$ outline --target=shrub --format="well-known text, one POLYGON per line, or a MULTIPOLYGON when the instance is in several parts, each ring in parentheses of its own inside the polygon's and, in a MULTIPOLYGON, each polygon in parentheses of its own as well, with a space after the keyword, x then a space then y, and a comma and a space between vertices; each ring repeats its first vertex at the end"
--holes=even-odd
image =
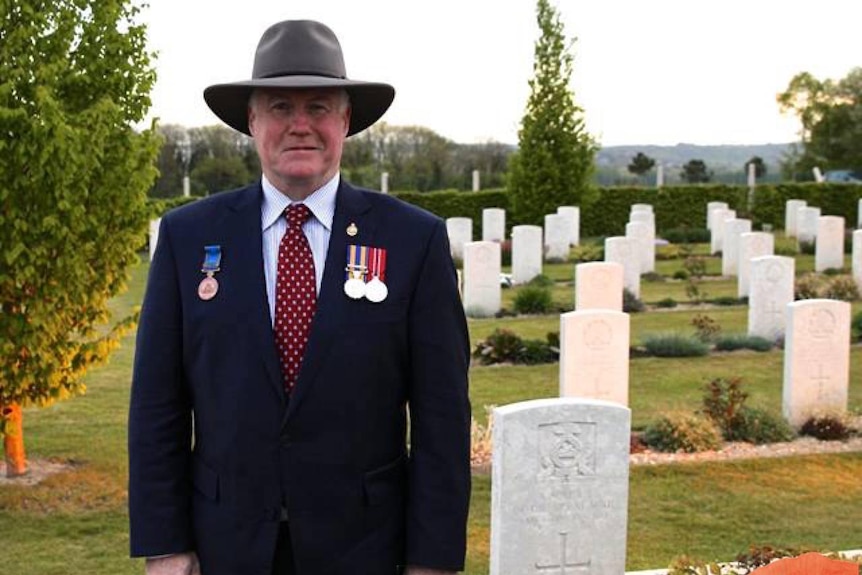
POLYGON ((533 285, 526 285, 518 290, 513 301, 513 306, 516 312, 520 314, 545 314, 550 312, 552 307, 552 297, 551 290, 547 288, 533 285))
POLYGON ((656 302, 656 306, 660 308, 674 308, 678 305, 676 301, 672 298, 668 297, 663 299, 656 302))
POLYGON ((480 361, 481 365, 488 365, 506 362, 515 362, 523 345, 522 338, 509 329, 498 328, 483 341, 479 342, 473 352, 473 357, 480 361))
POLYGON ((682 249, 677 245, 670 244, 666 245, 656 246, 656 260, 672 260, 680 258, 682 254, 682 249))
POLYGON ((603 245, 589 244, 582 244, 572 248, 570 253, 571 257, 574 261, 579 263, 597 261, 603 260, 604 256, 604 250, 603 245))
POLYGON ((536 287, 540 287, 549 288, 554 286, 554 281, 550 278, 544 274, 540 274, 531 279, 526 285, 536 287))
POLYGON ((847 439, 854 433, 846 417, 840 414, 823 414, 810 417, 804 422, 799 431, 800 435, 809 436, 825 441, 842 441, 847 439))
POLYGON ((854 315, 851 321, 851 337, 853 341, 862 341, 862 310, 854 315))
POLYGON ((715 342, 715 349, 719 351, 733 351, 743 349, 748 349, 761 352, 770 351, 773 347, 773 342, 765 338, 758 336, 751 336, 744 334, 730 334, 718 338, 715 342))
POLYGON ((823 295, 825 298, 850 302, 860 299, 860 293, 859 288, 854 278, 848 275, 841 275, 831 279, 824 291, 823 295))
POLYGON ((828 277, 832 277, 840 275, 846 271, 842 268, 827 268, 822 271, 822 274, 828 277))
POLYGON ((713 298, 712 303, 719 306, 730 306, 739 305, 745 303, 742 299, 730 296, 722 296, 720 297, 713 298))
POLYGON ((647 272, 641 275, 641 280, 647 282, 660 283, 665 281, 665 277, 659 273, 655 272, 647 272))
POLYGON ((560 357, 558 347, 555 354, 548 343, 538 340, 524 340, 523 345, 518 354, 516 359, 516 363, 528 365, 534 365, 554 362, 560 357))
POLYGON ((711 240, 711 231, 705 228, 697 228, 680 227, 662 231, 662 237, 673 244, 698 243, 709 243, 711 240))
POLYGON ((714 341, 722 331, 717 321, 709 316, 702 314, 697 314, 691 319, 691 324, 696 330, 695 336, 701 341, 707 343, 714 341))
POLYGON ((643 345, 647 355, 658 357, 700 357, 709 354, 709 345, 694 337, 680 334, 649 334, 644 337, 643 345))
POLYGON ((511 252, 512 244, 511 240, 505 240, 500 242, 501 250, 501 266, 512 266, 512 254, 511 252))
POLYGON ((704 394, 702 400, 703 412, 720 427, 725 438, 728 438, 736 420, 740 417, 740 413, 749 394, 742 390, 742 378, 716 378, 706 383, 704 387, 704 394))
POLYGON ((690 275, 688 271, 684 269, 679 269, 674 272, 672 277, 675 279, 680 280, 685 280, 689 279, 690 275))
POLYGON ((641 300, 634 295, 631 291, 624 287, 623 298, 623 311, 627 313, 637 313, 645 310, 645 306, 641 300))
POLYGON ((787 256, 796 256, 799 252, 799 248, 796 240, 792 238, 780 237, 776 236, 774 240, 774 255, 787 256))
POLYGON ((738 419, 734 422, 734 426, 728 439, 732 441, 742 441, 755 444, 762 444, 789 441, 794 438, 794 432, 784 418, 770 411, 748 406, 744 406, 741 410, 738 419))
POLYGON ((807 255, 814 255, 816 250, 815 243, 806 241, 801 241, 798 243, 799 249, 799 253, 807 255))
POLYGON ((799 300, 820 298, 823 287, 824 281, 819 275, 812 273, 808 273, 796 278, 794 288, 794 299, 799 300))
POLYGON ((643 438, 646 444, 657 451, 668 452, 696 452, 716 449, 721 446, 721 434, 714 422, 707 418, 696 414, 676 413, 663 416, 655 423, 648 426, 645 431, 643 438))

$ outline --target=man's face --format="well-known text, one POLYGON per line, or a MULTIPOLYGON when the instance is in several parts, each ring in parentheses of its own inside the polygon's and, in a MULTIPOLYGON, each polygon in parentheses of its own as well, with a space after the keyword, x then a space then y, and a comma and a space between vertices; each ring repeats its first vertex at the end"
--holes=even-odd
POLYGON ((343 146, 350 123, 350 109, 345 92, 334 88, 320 89, 267 89, 256 92, 249 104, 249 128, 254 139, 264 174, 280 191, 295 200, 304 199, 334 176, 339 169, 343 146))

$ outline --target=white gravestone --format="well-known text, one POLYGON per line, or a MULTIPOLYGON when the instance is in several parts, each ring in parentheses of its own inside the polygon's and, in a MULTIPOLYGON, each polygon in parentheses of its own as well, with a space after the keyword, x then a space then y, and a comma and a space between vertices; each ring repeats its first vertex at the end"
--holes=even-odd
POLYGON ((472 219, 463 217, 453 217, 446 220, 446 224, 452 257, 457 260, 463 261, 464 251, 464 244, 473 241, 472 232, 472 219))
POLYGON ((565 215, 557 214, 549 214, 544 216, 544 238, 545 260, 551 262, 563 262, 568 260, 569 255, 571 228, 569 220, 565 215))
POLYGON ((624 269, 621 264, 613 262, 588 262, 575 265, 575 310, 580 311, 591 309, 604 309, 616 311, 622 311, 623 301, 623 277, 624 269))
POLYGON ((636 204, 632 204, 630 207, 630 214, 637 212, 641 212, 654 213, 653 205, 649 204, 643 204, 640 203, 636 204))
POLYGON ((857 211, 857 229, 862 229, 862 198, 860 198, 858 202, 857 211))
POLYGON ((651 235, 649 225, 643 222, 628 222, 626 226, 625 236, 637 240, 637 248, 641 262, 640 272, 645 273, 654 270, 654 261, 650 261, 650 255, 649 246, 651 242, 654 246, 654 241, 651 235))
POLYGON ((812 414, 825 411, 842 413, 846 411, 848 398, 850 346, 850 321, 851 307, 849 303, 835 300, 813 299, 794 302, 786 306, 787 329, 785 339, 783 393, 783 416, 794 426, 800 426, 812 414))
POLYGON ((819 207, 806 206, 798 209, 797 214, 797 238, 799 242, 810 243, 814 242, 816 238, 819 218, 821 217, 821 211, 819 207))
POLYGON ((628 405, 629 373, 630 319, 628 314, 620 311, 602 310, 584 310, 561 314, 560 323, 560 396, 599 399, 628 405))
POLYGON ((717 209, 712 211, 712 224, 710 229, 711 233, 711 246, 710 253, 713 255, 723 251, 723 243, 724 221, 737 218, 735 210, 717 209))
POLYGON ((637 241, 631 238, 623 237, 610 237, 605 239, 605 261, 621 264, 624 268, 623 283, 624 288, 629 290, 636 297, 640 298, 640 271, 641 261, 637 250, 638 246, 637 241))
POLYGON ((776 342, 785 336, 785 307, 794 300, 795 261, 793 257, 779 256, 764 256, 750 260, 750 273, 748 311, 748 336, 759 336, 776 342))
POLYGON ((800 208, 808 206, 806 200, 792 199, 786 202, 785 207, 785 233, 786 237, 797 237, 798 231, 798 212, 800 208))
POLYGON ((153 259, 155 252, 158 240, 160 227, 161 218, 150 221, 149 226, 149 250, 150 262, 153 259))
POLYGON ((845 222, 843 217, 837 216, 821 216, 818 221, 817 235, 815 249, 815 271, 822 272, 828 269, 839 269, 844 267, 844 238, 845 222))
POLYGON ((820 168, 815 166, 812 170, 815 180, 818 183, 823 183, 824 181, 824 177, 820 168))
POLYGON ((384 171, 381 175, 381 191, 384 195, 389 193, 389 173, 384 171))
POLYGON ((557 208, 557 213, 566 217, 569 222, 571 227, 570 238, 570 245, 575 246, 579 245, 580 235, 580 208, 576 206, 562 206, 557 208))
POLYGON ((505 241, 505 229, 506 213, 504 209, 498 208, 485 208, 482 212, 482 241, 505 241))
POLYGON ((480 170, 472 170, 472 191, 476 192, 480 191, 480 170))
POLYGON ((751 232, 751 221, 746 219, 733 219, 731 220, 725 220, 723 226, 722 273, 725 276, 734 276, 738 275, 739 248, 739 236, 743 233, 751 232))
POLYGON ((655 247, 656 232, 655 215, 652 211, 642 211, 630 212, 629 223, 645 223, 648 227, 648 236, 645 245, 645 266, 644 273, 655 271, 655 256, 656 252, 655 247))
POLYGON ((542 274, 543 266, 543 231, 540 226, 524 225, 512 227, 512 280, 514 284, 523 284, 542 274))
POLYGON ((746 232, 739 235, 738 283, 738 298, 748 297, 750 290, 750 263, 753 258, 774 255, 774 237, 771 233, 763 232, 746 232))
POLYGON ((718 209, 728 210, 729 208, 728 204, 725 202, 712 201, 707 203, 706 224, 707 229, 712 229, 712 212, 718 209))
POLYGON ((862 229, 853 232, 852 239, 852 274, 861 292, 862 290, 862 229))
POLYGON ((657 169, 656 174, 656 187, 659 188, 663 187, 664 183, 664 169, 663 165, 659 164, 656 169, 657 169))
POLYGON ((500 281, 501 265, 501 246, 499 242, 482 241, 480 242, 469 242, 464 245, 463 290, 463 301, 465 312, 469 317, 492 317, 501 310, 501 285, 500 281))
POLYGON ((625 573, 631 413, 625 406, 597 400, 561 398, 535 400, 503 406, 494 410, 491 514, 490 575, 620 575, 625 573))

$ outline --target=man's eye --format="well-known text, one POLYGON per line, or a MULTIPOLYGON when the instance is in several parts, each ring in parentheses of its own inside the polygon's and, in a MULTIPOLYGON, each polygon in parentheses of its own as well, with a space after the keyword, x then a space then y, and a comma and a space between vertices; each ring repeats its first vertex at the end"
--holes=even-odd
POLYGON ((326 105, 320 104, 313 104, 309 106, 309 112, 313 115, 319 116, 324 115, 328 113, 329 109, 326 105))

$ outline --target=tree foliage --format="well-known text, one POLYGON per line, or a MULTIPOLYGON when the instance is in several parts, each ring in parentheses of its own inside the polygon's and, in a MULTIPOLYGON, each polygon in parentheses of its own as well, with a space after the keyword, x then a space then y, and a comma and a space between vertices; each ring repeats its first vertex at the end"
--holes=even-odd
POLYGON ((712 172, 708 170, 704 161, 699 159, 692 159, 684 165, 680 176, 685 182, 693 184, 696 183, 705 183, 709 182, 712 176, 712 172))
POLYGON ((544 214, 556 212, 557 206, 588 203, 590 198, 590 182, 594 167, 594 157, 597 147, 593 139, 586 131, 582 108, 576 105, 570 88, 573 60, 559 16, 548 0, 537 0, 537 17, 540 33, 534 52, 534 75, 529 84, 531 90, 519 134, 519 151, 510 158, 508 187, 510 191, 514 221, 527 224, 542 224, 544 214))
POLYGON ((0 5, 0 196, 0 404, 42 405, 84 390, 80 378, 92 364, 104 360, 133 317, 107 327, 108 299, 125 287, 127 267, 138 260, 137 249, 144 244, 147 225, 146 192, 153 180, 157 141, 152 130, 137 132, 132 126, 142 121, 150 104, 149 94, 155 78, 145 44, 145 28, 134 21, 140 9, 120 0, 18 0, 0 5))
POLYGON ((755 167, 755 178, 760 179, 764 177, 767 173, 767 169, 766 165, 761 157, 757 156, 754 156, 746 162, 744 166, 744 171, 746 175, 748 174, 749 166, 753 164, 755 167))
POLYGON ((800 149, 794 150, 785 163, 784 169, 787 174, 804 174, 807 178, 814 166, 824 171, 830 169, 849 169, 862 170, 862 66, 850 71, 846 77, 838 81, 817 79, 808 72, 802 72, 792 78, 786 90, 776 97, 782 111, 794 114, 800 119, 800 149))
POLYGON ((649 172, 655 165, 655 160, 639 151, 632 159, 632 161, 628 164, 627 168, 630 173, 641 176, 649 172))

